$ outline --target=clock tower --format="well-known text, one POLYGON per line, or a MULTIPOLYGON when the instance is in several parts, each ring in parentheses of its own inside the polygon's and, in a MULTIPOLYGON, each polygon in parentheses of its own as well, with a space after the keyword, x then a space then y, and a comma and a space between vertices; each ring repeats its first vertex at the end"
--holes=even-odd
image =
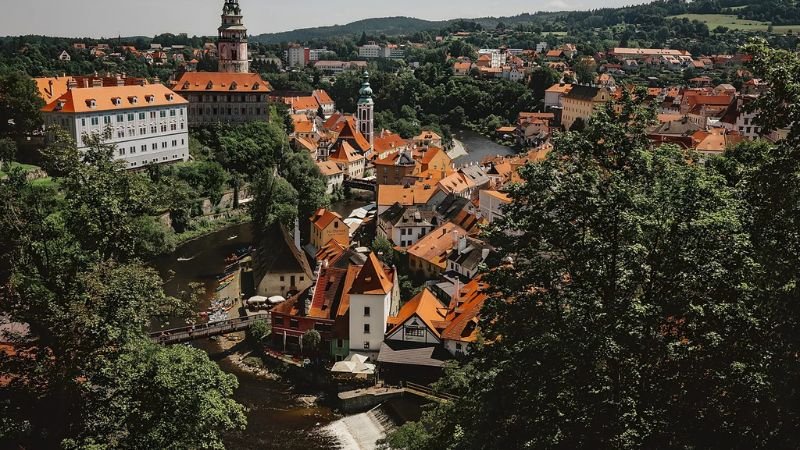
POLYGON ((249 72, 249 63, 247 30, 243 24, 242 20, 243 18, 238 0, 225 0, 222 17, 222 23, 219 29, 218 51, 219 63, 219 72, 240 73, 245 73, 249 72))

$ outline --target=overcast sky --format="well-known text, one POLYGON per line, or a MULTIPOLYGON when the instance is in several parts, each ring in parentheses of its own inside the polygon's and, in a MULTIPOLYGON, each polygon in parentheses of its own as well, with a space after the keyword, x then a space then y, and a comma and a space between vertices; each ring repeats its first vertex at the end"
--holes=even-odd
MULTIPOLYGON (((7 3, 0 18, 0 35, 38 34, 68 37, 108 37, 141 35, 148 36, 168 32, 195 35, 215 35, 224 0, 34 0, 16 1, 2 0, 7 3)), ((543 10, 577 10, 645 3, 647 0, 411 0, 396 1, 376 0, 302 0, 298 1, 240 0, 250 34, 256 34, 285 31, 301 28, 349 23, 358 19, 392 16, 406 16, 435 20, 463 17, 506 16, 543 10)))

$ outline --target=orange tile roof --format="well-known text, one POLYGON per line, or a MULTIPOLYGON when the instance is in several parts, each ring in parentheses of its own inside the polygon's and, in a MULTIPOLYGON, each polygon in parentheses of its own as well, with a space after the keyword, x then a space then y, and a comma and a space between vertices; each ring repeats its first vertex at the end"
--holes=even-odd
POLYGON ((318 262, 325 261, 329 261, 337 257, 343 253, 345 249, 344 245, 339 242, 335 239, 332 239, 327 243, 320 249, 319 249, 315 255, 315 260, 318 262))
POLYGON ((350 295, 357 295, 361 294, 368 295, 384 295, 390 293, 393 288, 393 284, 383 267, 382 263, 378 260, 374 253, 370 253, 366 264, 362 267, 357 276, 350 291, 350 295))
POLYGON ((571 91, 573 86, 570 84, 555 84, 546 90, 546 92, 567 94, 571 91))
POLYGON ((488 195, 493 197, 501 201, 506 203, 510 203, 511 201, 510 197, 506 194, 495 190, 484 190, 486 191, 481 191, 488 195))
POLYGON ((357 278, 361 270, 362 266, 353 265, 351 264, 348 268, 344 283, 341 297, 337 314, 337 318, 343 318, 348 314, 350 301, 350 293, 357 278))
POLYGON ((317 162, 317 166, 319 167, 320 171, 323 175, 328 177, 336 175, 343 173, 342 169, 333 161, 323 161, 321 162, 317 162))
POLYGON ((464 342, 473 342, 477 339, 478 331, 478 317, 483 306, 488 297, 485 293, 488 288, 488 284, 482 282, 480 276, 468 283, 454 295, 449 308, 448 317, 449 323, 441 334, 442 339, 464 342))
POLYGON ((319 104, 334 104, 333 100, 325 90, 317 90, 313 91, 313 95, 317 100, 319 104))
POLYGON ((361 152, 367 152, 370 148, 370 144, 361 132, 357 128, 355 124, 355 118, 351 116, 346 116, 344 120, 337 123, 334 129, 339 135, 338 140, 345 140, 349 142, 361 152))
POLYGON ((34 78, 39 94, 44 100, 46 104, 48 104, 68 92, 68 84, 71 80, 75 80, 71 77, 41 77, 39 78, 34 78))
POLYGON ((378 153, 388 152, 400 148, 407 147, 409 143, 397 134, 385 130, 374 137, 374 150, 378 153))
POLYGON ((267 93, 272 91, 271 85, 262 79, 260 75, 253 73, 233 73, 211 72, 187 72, 176 82, 176 92, 258 92, 267 93))
POLYGON ((445 319, 446 315, 446 307, 432 294, 428 288, 425 288, 412 299, 407 302, 399 311, 397 316, 390 318, 389 322, 394 325, 387 334, 392 334, 400 328, 410 319, 415 316, 419 317, 428 327, 435 336, 440 337, 440 333, 435 324, 445 319))
POLYGON ((408 249, 407 253, 428 262, 433 265, 442 269, 446 268, 447 257, 449 253, 456 245, 457 237, 462 237, 468 235, 464 229, 453 223, 448 222, 429 233, 419 241, 408 249))
POLYGON ((298 137, 294 140, 307 151, 316 154, 318 147, 313 140, 310 140, 303 137, 298 137))
POLYGON ((351 146, 349 142, 345 141, 340 141, 336 147, 333 151, 329 156, 329 160, 334 161, 347 163, 357 161, 360 159, 364 159, 364 156, 358 154, 355 149, 351 146))
POLYGON ((315 96, 303 96, 301 97, 289 97, 284 99, 284 102, 290 106, 293 110, 298 111, 316 111, 320 106, 320 105, 315 96))
POLYGON ((379 185, 377 205, 382 206, 390 206, 399 203, 404 206, 419 205, 427 203, 430 199, 438 190, 433 187, 428 185, 428 189, 425 188, 426 184, 422 183, 418 183, 413 186, 407 187, 400 185, 379 185))
POLYGON ((80 113, 106 111, 120 111, 128 109, 162 106, 186 105, 187 101, 163 85, 156 84, 141 86, 120 86, 72 89, 44 107, 42 111, 49 112, 80 113), (119 100, 119 105, 115 104, 115 100, 119 100), (94 100, 95 107, 90 106, 94 100))
POLYGON ((343 221, 342 217, 337 213, 327 210, 323 208, 319 208, 310 218, 311 225, 321 230, 325 230, 330 224, 337 220, 343 221))

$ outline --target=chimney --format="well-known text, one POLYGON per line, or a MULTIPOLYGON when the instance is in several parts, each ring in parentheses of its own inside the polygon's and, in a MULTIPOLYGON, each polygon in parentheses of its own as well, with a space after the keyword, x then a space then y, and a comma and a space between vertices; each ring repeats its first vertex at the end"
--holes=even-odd
POLYGON ((89 80, 88 78, 84 78, 83 81, 83 86, 84 88, 88 88, 89 86, 89 80))
POLYGON ((53 80, 49 80, 48 83, 48 91, 46 91, 48 95, 52 96, 53 94, 53 80))
POLYGON ((459 255, 463 254, 466 249, 467 245, 467 238, 464 236, 459 236, 457 232, 454 232, 454 236, 457 242, 457 246, 459 255))

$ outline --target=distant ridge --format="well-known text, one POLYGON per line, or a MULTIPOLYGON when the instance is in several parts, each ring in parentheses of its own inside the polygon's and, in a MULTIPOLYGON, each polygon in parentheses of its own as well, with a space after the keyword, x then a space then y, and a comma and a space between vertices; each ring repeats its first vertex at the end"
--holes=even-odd
POLYGON ((347 35, 359 35, 363 32, 370 34, 400 35, 438 29, 447 25, 450 21, 430 21, 408 17, 386 17, 361 20, 344 25, 338 25, 301 29, 286 32, 262 34, 250 37, 254 41, 263 43, 272 44, 284 42, 307 41, 315 39, 324 39, 336 36, 347 35))

